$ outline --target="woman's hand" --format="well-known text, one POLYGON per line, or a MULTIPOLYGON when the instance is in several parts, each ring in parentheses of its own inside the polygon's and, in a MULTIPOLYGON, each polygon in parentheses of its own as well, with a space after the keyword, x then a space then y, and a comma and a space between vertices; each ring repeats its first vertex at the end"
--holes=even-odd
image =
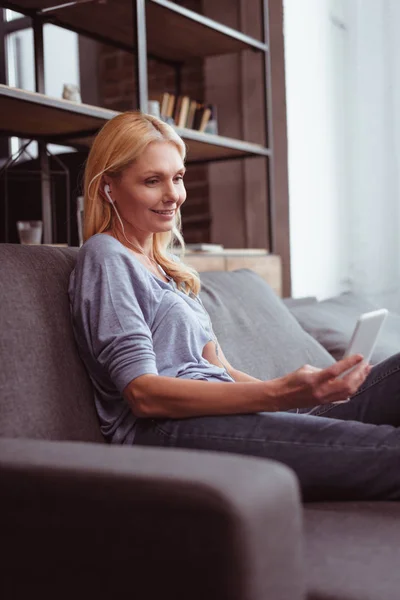
POLYGON ((354 355, 339 361, 326 369, 320 369, 307 365, 289 374, 273 381, 277 384, 277 389, 279 410, 308 407, 346 400, 355 393, 364 381, 372 367, 364 362, 362 355, 354 355), (352 367, 356 367, 342 378, 337 378, 352 367))

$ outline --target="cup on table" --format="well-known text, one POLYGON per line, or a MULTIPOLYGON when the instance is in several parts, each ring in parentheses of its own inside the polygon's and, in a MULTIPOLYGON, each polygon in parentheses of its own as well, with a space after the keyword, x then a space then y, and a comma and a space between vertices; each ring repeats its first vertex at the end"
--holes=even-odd
POLYGON ((43 222, 40 220, 33 220, 29 221, 17 221, 17 227, 19 238, 21 244, 41 244, 42 235, 43 227, 43 222))

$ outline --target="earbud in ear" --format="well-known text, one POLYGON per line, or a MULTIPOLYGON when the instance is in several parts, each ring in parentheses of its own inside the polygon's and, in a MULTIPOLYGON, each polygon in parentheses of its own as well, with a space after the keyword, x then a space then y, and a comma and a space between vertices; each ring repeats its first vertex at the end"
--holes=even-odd
POLYGON ((110 188, 109 184, 106 184, 104 187, 104 192, 108 200, 112 205, 113 203, 113 201, 110 195, 110 188))

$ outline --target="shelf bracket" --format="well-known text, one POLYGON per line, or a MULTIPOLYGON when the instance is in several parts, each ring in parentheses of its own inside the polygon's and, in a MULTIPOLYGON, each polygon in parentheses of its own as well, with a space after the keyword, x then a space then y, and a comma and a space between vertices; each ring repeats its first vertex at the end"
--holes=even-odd
POLYGON ((145 0, 132 0, 133 28, 134 34, 136 34, 137 47, 136 58, 136 72, 137 104, 137 108, 143 112, 147 113, 148 109, 148 89, 147 66, 147 53, 146 30, 146 19, 145 0))
MULTIPOLYGON (((263 69, 265 97, 264 97, 266 116, 266 146, 271 149, 271 154, 267 162, 268 208, 267 218, 268 220, 268 226, 269 250, 271 253, 276 252, 276 223, 275 190, 274 179, 275 175, 274 170, 274 151, 273 128, 272 93, 271 52, 269 51, 264 53, 263 58, 263 69)), ((269 13, 269 0, 263 0, 262 5, 263 38, 266 45, 270 50, 270 36, 269 13)))
MULTIPOLYGON (((53 242, 52 229, 52 211, 51 200, 50 173, 49 162, 46 149, 46 144, 39 140, 38 145, 39 158, 41 170, 41 185, 42 207, 43 233, 43 243, 48 244, 53 242)), ((44 48, 43 29, 43 22, 37 15, 33 19, 34 50, 35 68, 35 87, 37 93, 45 94, 44 48)))

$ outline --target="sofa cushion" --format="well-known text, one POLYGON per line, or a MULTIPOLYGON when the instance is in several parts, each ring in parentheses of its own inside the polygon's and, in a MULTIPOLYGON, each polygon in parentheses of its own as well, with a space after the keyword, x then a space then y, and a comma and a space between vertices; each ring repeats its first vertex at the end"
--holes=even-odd
POLYGON ((200 274, 202 283, 201 298, 210 315, 217 338, 227 358, 234 367, 258 378, 265 380, 281 376, 306 364, 311 364, 321 368, 331 365, 334 361, 327 351, 302 328, 270 286, 255 272, 245 269, 229 272, 205 272, 200 274))
POLYGON ((318 302, 317 297, 313 296, 307 296, 305 297, 295 298, 287 297, 282 299, 283 304, 289 309, 293 307, 308 305, 318 302))
POLYGON ((394 287, 396 288, 383 292, 379 292, 372 294, 368 294, 368 298, 376 305, 387 308, 391 312, 395 314, 400 315, 400 287, 394 287))
MULTIPOLYGON (((337 360, 342 358, 352 334, 358 318, 361 314, 382 307, 372 302, 364 296, 353 293, 346 293, 320 302, 306 305, 292 306, 289 309, 306 331, 311 335, 337 360)), ((382 328, 371 359, 371 364, 376 364, 400 351, 400 315, 389 314, 382 328)))
POLYGON ((68 290, 69 275, 75 263, 76 250, 39 246, 0 244, 0 355, 1 359, 0 380, 0 436, 92 441, 105 441, 101 435, 94 406, 92 386, 77 351, 70 321, 68 290))
POLYGON ((308 600, 397 600, 400 596, 400 572, 398 566, 400 562, 400 503, 390 502, 347 502, 341 503, 306 504, 304 512, 306 571, 308 578, 308 600))

